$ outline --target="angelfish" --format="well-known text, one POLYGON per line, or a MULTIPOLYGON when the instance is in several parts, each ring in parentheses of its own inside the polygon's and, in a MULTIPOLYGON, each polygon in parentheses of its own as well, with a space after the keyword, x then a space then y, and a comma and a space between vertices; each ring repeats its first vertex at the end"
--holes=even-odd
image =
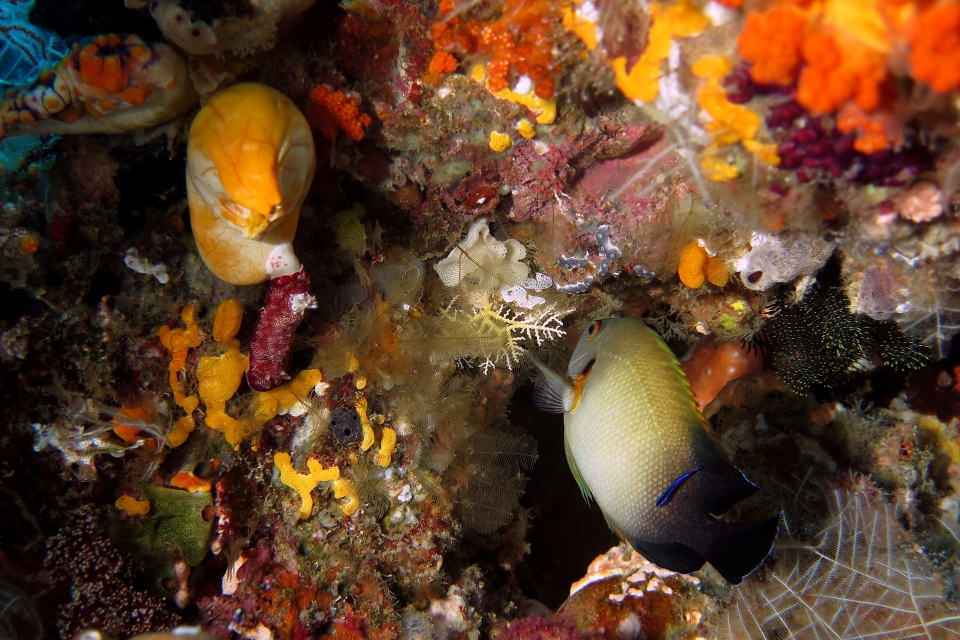
POLYGON ((769 555, 778 526, 778 516, 754 523, 729 523, 713 518, 760 489, 729 461, 708 431, 680 365, 665 343, 639 319, 612 318, 593 322, 584 332, 570 360, 566 379, 536 360, 542 375, 535 390, 535 403, 543 410, 564 414, 566 459, 586 499, 594 498, 611 528, 649 561, 677 573, 692 573, 708 562, 730 583, 737 584, 769 555))

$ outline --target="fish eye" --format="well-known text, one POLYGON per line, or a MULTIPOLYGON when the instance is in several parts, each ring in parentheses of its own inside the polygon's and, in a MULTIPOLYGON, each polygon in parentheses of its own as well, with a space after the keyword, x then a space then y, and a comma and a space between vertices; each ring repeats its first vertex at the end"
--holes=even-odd
POLYGON ((587 338, 589 340, 593 339, 597 335, 601 328, 602 324, 602 320, 597 320, 592 323, 586 330, 587 338))

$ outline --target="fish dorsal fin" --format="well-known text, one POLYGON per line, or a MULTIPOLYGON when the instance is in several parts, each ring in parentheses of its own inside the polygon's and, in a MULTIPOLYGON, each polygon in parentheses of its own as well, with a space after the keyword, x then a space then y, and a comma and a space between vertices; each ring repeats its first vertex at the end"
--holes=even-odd
POLYGON ((534 392, 534 404, 543 411, 554 413, 561 413, 568 412, 573 408, 576 394, 574 388, 558 374, 538 360, 532 359, 541 374, 535 385, 534 392))
POLYGON ((593 498, 591 491, 585 482, 571 451, 567 437, 565 432, 564 437, 564 446, 567 462, 584 498, 588 504, 592 502, 593 498))

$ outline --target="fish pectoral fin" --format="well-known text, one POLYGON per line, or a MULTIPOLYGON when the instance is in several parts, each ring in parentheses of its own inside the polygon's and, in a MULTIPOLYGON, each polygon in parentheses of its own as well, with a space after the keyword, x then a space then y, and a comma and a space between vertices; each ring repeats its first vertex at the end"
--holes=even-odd
POLYGON ((554 413, 561 413, 568 412, 573 408, 576 394, 574 388, 558 374, 535 358, 531 358, 541 375, 535 383, 534 392, 534 404, 543 411, 554 413))
POLYGON ((565 453, 568 464, 586 502, 589 504, 593 499, 592 493, 584 480, 576 462, 573 456, 565 433, 564 433, 564 445, 565 453))

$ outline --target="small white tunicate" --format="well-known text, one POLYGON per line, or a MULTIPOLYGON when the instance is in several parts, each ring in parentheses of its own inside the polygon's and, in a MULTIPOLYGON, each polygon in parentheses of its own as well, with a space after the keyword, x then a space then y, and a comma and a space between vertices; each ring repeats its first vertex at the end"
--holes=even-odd
POLYGON ((531 92, 533 88, 533 83, 532 79, 525 75, 523 75, 518 78, 516 83, 514 87, 514 91, 519 94, 525 95, 531 92))

